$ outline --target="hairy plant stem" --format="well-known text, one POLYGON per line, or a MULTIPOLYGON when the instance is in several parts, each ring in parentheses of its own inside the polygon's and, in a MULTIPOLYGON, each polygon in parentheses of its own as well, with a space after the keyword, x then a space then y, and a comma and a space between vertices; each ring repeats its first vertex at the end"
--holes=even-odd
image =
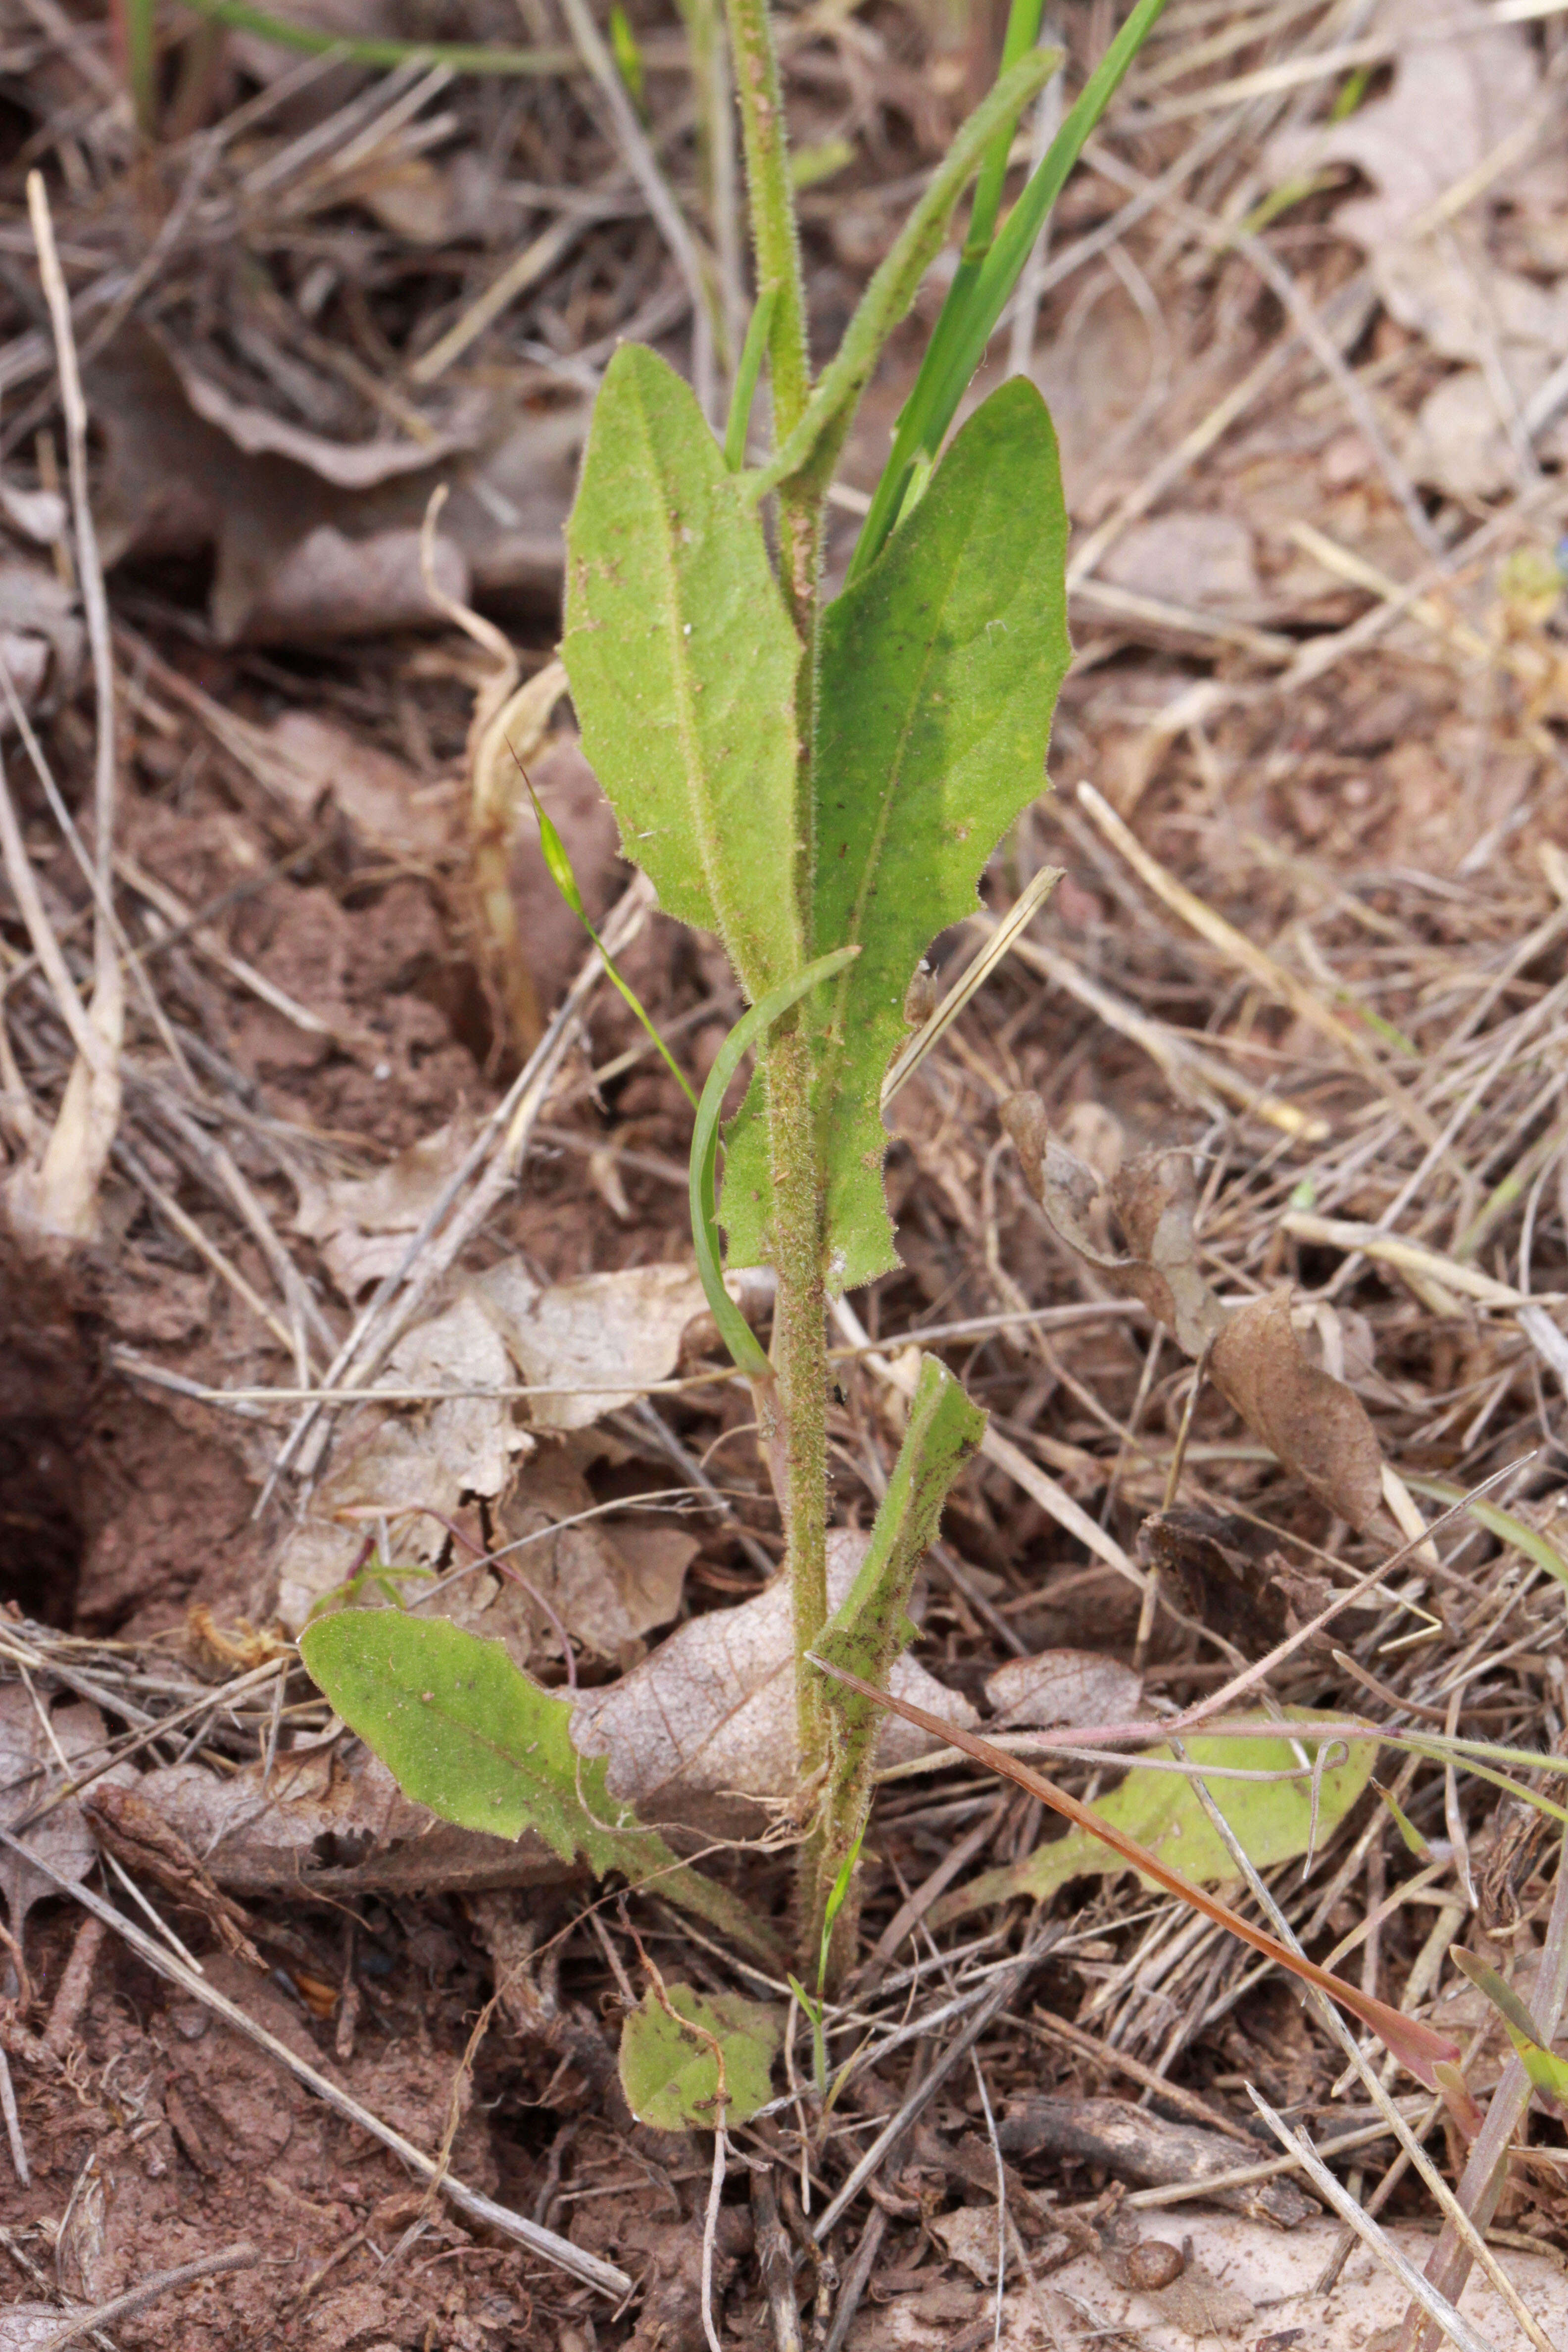
MULTIPOLYGON (((770 1045, 767 1064, 776 1274, 773 1349, 784 1422, 787 1485, 787 1569, 791 1588, 801 1776, 804 1782, 819 1772, 826 1758, 826 1717, 818 1676, 805 1662, 826 1622, 826 1535, 827 1499, 826 1405, 829 1374, 823 1258, 823 1192, 810 1113, 810 1050, 805 1026, 797 1011, 778 1024, 770 1045)), ((807 1871, 804 1911, 808 1917, 815 1909, 807 1871)))
MULTIPOLYGON (((819 1678, 805 1659, 826 1622, 826 1536, 827 1510, 826 1395, 828 1383, 825 1274, 825 1176, 811 1108, 812 1057, 807 1027, 797 1007, 774 1027, 766 1055, 777 1287, 773 1345, 786 1470, 786 1563, 792 1602, 801 1785, 809 1787, 826 1766, 827 1720, 819 1678)), ((758 299, 775 295, 767 346, 775 446, 787 437, 805 414, 811 388, 805 305, 782 93, 768 0, 725 0, 741 117, 758 299)), ((815 865, 811 765, 815 727, 817 607, 825 484, 799 479, 781 486, 777 508, 781 583, 803 653, 797 703, 796 857, 793 884, 809 946, 815 865)), ((814 1831, 801 1849, 799 1916, 807 1937, 822 1916, 821 1834, 814 1831)))
MULTIPOLYGON (((779 289, 768 342, 775 442, 782 443, 801 421, 811 390, 805 307, 780 79, 767 0, 726 0, 740 106, 758 296, 779 289)), ((816 486, 793 482, 783 487, 778 501, 782 582, 794 624, 806 651, 803 689, 808 715, 815 666, 815 623, 821 551, 821 489, 816 486)), ((802 727, 802 744, 810 742, 810 729, 802 727)))

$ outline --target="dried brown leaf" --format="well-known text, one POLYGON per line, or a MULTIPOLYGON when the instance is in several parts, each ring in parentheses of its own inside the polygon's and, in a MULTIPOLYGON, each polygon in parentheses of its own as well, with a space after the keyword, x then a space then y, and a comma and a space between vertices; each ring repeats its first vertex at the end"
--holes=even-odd
POLYGON ((191 1846, 177 1833, 140 1788, 115 1786, 105 1778, 84 1792, 81 1806, 98 1839, 130 1873, 150 1878, 173 1897, 177 1907, 194 1912, 207 1920, 227 1949, 260 1969, 266 1966, 247 1931, 251 1924, 239 1906, 222 1894, 191 1846))
POLYGON ((984 1688, 995 1715, 1010 1727, 1100 1724, 1130 1718, 1137 1714, 1142 1699, 1142 1677, 1131 1668, 1110 1657, 1090 1652, 1058 1648, 1033 1656, 1010 1659, 988 1677, 984 1688))
MULTIPOLYGON (((0 1824, 9 1827, 49 1798, 79 1767, 100 1759, 108 1736, 98 1707, 79 1701, 48 1711, 47 1699, 36 1701, 26 1686, 16 1681, 0 1688, 0 1824)), ((79 1801, 73 1798, 54 1806, 25 1836, 25 1842, 54 1872, 75 1882, 86 1876, 98 1851, 79 1801)), ((29 1909, 56 1890, 51 1881, 7 1848, 0 1851, 0 1893, 5 1898, 12 1934, 20 1940, 29 1909)), ((103 1777, 125 1788, 137 1778, 133 1766, 118 1763, 103 1777)))
POLYGON ((1208 1352, 1209 1376, 1247 1424, 1328 1507, 1360 1530, 1374 1517, 1382 1502, 1382 1454, 1368 1414, 1350 1388, 1310 1362, 1293 1328, 1288 1291, 1230 1310, 1224 1307, 1203 1276, 1194 1233, 1195 1185, 1190 1154, 1165 1149, 1127 1161, 1107 1187, 1051 1138, 1039 1097, 1017 1093, 1002 1105, 1002 1124, 1016 1144, 1026 1178, 1062 1243, 1096 1269, 1120 1295, 1139 1297, 1194 1360, 1208 1352), (1096 1240, 1092 1221, 1106 1201, 1114 1208, 1130 1244, 1131 1255, 1113 1256, 1096 1240))
POLYGON ((508 1260, 476 1279, 472 1288, 503 1339, 521 1381, 533 1386, 560 1381, 562 1393, 528 1399, 528 1419, 533 1429, 566 1431, 582 1428, 631 1402, 646 1388, 670 1376, 678 1363, 682 1331, 707 1306, 700 1277, 691 1265, 656 1265, 591 1276, 552 1286, 539 1286, 518 1260, 508 1260))
POLYGON ((1173 1150, 1143 1154, 1122 1165, 1108 1188, 1050 1134, 1041 1098, 1030 1092, 1011 1096, 1001 1107, 1002 1124, 1014 1142, 1032 1190, 1062 1243, 1098 1271, 1119 1296, 1138 1297, 1173 1331, 1186 1352, 1197 1357, 1217 1330, 1224 1315, 1199 1270, 1193 1224, 1196 1199, 1190 1156, 1173 1150), (1114 1255, 1096 1239, 1094 1217, 1107 1206, 1115 1208, 1131 1244, 1131 1255, 1114 1255))
MULTIPOLYGON (((1428 0, 1388 0, 1378 17, 1379 35, 1407 45, 1399 49, 1389 90, 1333 121, 1283 129, 1266 143, 1263 168, 1272 185, 1335 163, 1354 164, 1375 191, 1339 205, 1333 216, 1336 229, 1373 255, 1394 250, 1408 227, 1489 156, 1531 112, 1540 91, 1539 69, 1523 26, 1500 23, 1479 0, 1459 0, 1445 13, 1446 39, 1431 40, 1428 0)), ((1436 241, 1426 239, 1423 247, 1431 256, 1436 241)))
POLYGON ((358 1741, 334 1741, 313 1750, 279 1755, 268 1778, 258 1762, 225 1779, 199 1762, 167 1767, 144 1775, 139 1792, 201 1860, 216 1885, 239 1896, 309 1892, 452 1892, 555 1884, 571 1874, 542 1839, 529 1832, 516 1842, 453 1827, 403 1796, 385 1766, 358 1741))
MULTIPOLYGON (((536 1431, 562 1433, 587 1427, 675 1371, 686 1327, 707 1307, 696 1269, 675 1265, 645 1265, 552 1286, 537 1284, 520 1261, 507 1260, 477 1277, 398 1341, 378 1380, 381 1387, 423 1392, 429 1402, 407 1401, 335 1464, 312 1497, 310 1516, 287 1529, 277 1559, 279 1617, 295 1631, 318 1601, 353 1574, 367 1526, 383 1517, 392 1530, 395 1566, 428 1566, 439 1557, 465 1496, 502 1496, 521 1458, 533 1452, 536 1431), (505 1391, 560 1382, 560 1391, 515 1399, 505 1391)), ((581 1612, 583 1636, 609 1655, 668 1617, 670 1579, 682 1573, 690 1552, 643 1551, 647 1585, 639 1591, 639 1564, 596 1537, 583 1537, 562 1558, 569 1612, 581 1612)), ((331 1187, 302 1212, 311 1231, 330 1234, 347 1280, 366 1241, 365 1224, 386 1223, 397 1259, 437 1187, 453 1139, 432 1138, 368 1181, 331 1187)), ((497 1601, 500 1616, 479 1630, 506 1633, 514 1622, 521 1657, 528 1652, 527 1610, 497 1601)))
POLYGON ((277 771, 302 815, 312 816, 328 795, 365 845, 396 857, 418 860, 438 857, 452 845, 447 816, 416 773, 405 763, 323 717, 292 709, 278 717, 268 732, 287 756, 277 771))
POLYGON ((1255 621, 1265 600, 1251 531, 1242 517, 1215 510, 1173 510, 1131 526, 1116 541, 1097 567, 1097 577, 1142 595, 1205 612, 1233 613, 1255 621))
MULTIPOLYGON (((608 1756, 611 1795, 630 1801, 647 1822, 683 1821, 713 1834, 738 1834, 755 1829, 763 1808, 794 1799, 799 1787, 790 1597, 781 1578, 750 1601, 688 1621, 619 1683, 581 1694, 573 1717, 572 1738, 582 1754, 608 1756)), ((905 1657, 893 1668, 892 1691, 941 1709, 952 1721, 968 1727, 977 1719, 969 1704, 905 1657)), ((863 1534, 836 1529, 828 1538, 828 1603, 835 1609, 849 1591, 868 1539, 863 1534)), ((878 1748, 883 1765, 927 1751, 930 1738, 890 1725, 878 1748)))
POLYGON ((424 1222, 460 1163, 472 1139, 472 1123, 461 1116, 405 1149, 369 1177, 334 1180, 321 1185, 306 1180, 295 1221, 296 1230, 317 1242, 339 1293, 352 1304, 360 1291, 395 1271, 406 1252, 410 1237, 424 1222))
POLYGON ((1381 1507, 1383 1456, 1365 1407, 1349 1388, 1310 1362, 1292 1327, 1289 1290, 1282 1289, 1234 1311, 1226 1321, 1210 1356, 1209 1375, 1251 1429, 1328 1508, 1360 1530, 1369 1525, 1381 1507))

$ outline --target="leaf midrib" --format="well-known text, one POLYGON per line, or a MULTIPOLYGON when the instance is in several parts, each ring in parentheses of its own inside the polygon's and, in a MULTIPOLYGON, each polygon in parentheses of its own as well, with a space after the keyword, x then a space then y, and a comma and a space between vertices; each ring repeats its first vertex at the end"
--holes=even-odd
MULTIPOLYGON (((713 836, 710 780, 697 725, 688 643, 682 633, 683 609, 669 502, 656 490, 654 500, 657 541, 662 561, 666 593, 664 603, 673 646, 672 673, 676 688, 677 719, 684 775, 689 782, 704 892, 716 915, 721 934, 731 945, 731 913, 717 885, 721 866, 713 836)), ((648 407, 639 384, 635 408, 644 444, 647 474, 658 486, 666 474, 653 430, 648 407)))

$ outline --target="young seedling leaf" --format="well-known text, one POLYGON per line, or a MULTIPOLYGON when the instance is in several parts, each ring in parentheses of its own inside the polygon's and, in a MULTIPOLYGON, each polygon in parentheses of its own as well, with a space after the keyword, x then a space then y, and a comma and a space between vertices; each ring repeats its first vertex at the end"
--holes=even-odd
POLYGON ((757 999, 796 971, 805 957, 798 884, 806 830, 797 812, 795 689, 801 652, 769 563, 760 521, 745 503, 689 388, 649 349, 626 344, 613 357, 596 400, 577 499, 567 525, 566 630, 562 648, 587 756, 616 812, 626 855, 647 870, 668 913, 721 937, 749 999, 757 999))
POLYGON ((782 2042, 782 2024, 777 2011, 731 1994, 702 1995, 679 1983, 664 1986, 664 2000, 653 1987, 624 2024, 619 2058, 620 2079, 636 2120, 662 2130, 714 2129, 719 2120, 719 2052, 722 2052, 724 2076, 723 2123, 731 2127, 750 2120, 771 2097, 771 2068, 782 2042))
POLYGON ((1448 1955, 1459 1970, 1481 1991, 1500 2014, 1511 2043, 1535 2089, 1555 2102, 1568 2103, 1568 2063, 1552 2049, 1525 2002, 1496 1970, 1459 1945, 1451 1945, 1448 1955))
MULTIPOLYGON (((1068 527, 1051 421, 1035 388, 1020 378, 999 387, 959 433, 916 510, 875 567, 824 613, 814 786, 816 842, 812 938, 820 950, 856 941, 863 954, 805 1007, 817 1054, 816 1112, 827 1171, 829 1273, 835 1289, 856 1286, 896 1264, 880 1171, 887 1139, 879 1106, 882 1074, 906 1034, 903 1008, 910 976, 935 934, 976 908, 976 883, 996 839, 1045 785, 1044 762, 1056 697, 1069 657, 1063 573, 1068 527)), ((767 1257, 769 1202, 764 1129, 756 1088, 731 1137, 721 1209, 733 1264, 767 1257)))
POLYGON ((1403 1810, 1393 1791, 1373 1776, 1371 1784, 1393 1819, 1405 1847, 1423 1866, 1429 1864, 1434 1857, 1428 1843, 1403 1810))
MULTIPOLYGON (((1022 1760, 987 1740, 875 1687, 812 1653, 816 1663, 871 1701, 942 1739, 1034 1796, 1153 1883, 1163 1887, 1292 1975, 1328 1995, 1374 2032, 1406 2068, 1431 2089, 1438 2087, 1434 2067, 1444 2063, 1458 2064, 1461 2055, 1458 2045, 1422 2021, 1405 2016, 1310 1961, 1297 1956, 1127 1832, 1110 1816, 1110 1802, 1093 1811, 1053 1784, 1022 1760)), ((1235 1749, 1223 1759, 1198 1759, 1199 1741, 1187 1743, 1195 1761, 1237 1763, 1235 1749)), ((994 1880, 1010 1874, 993 1874, 989 1901, 998 1900, 994 1880)), ((1295 1851, 1305 1851, 1306 1835, 1295 1851)))
POLYGON ((773 1953, 772 1937, 732 1895, 680 1862, 658 1833, 643 1827, 629 1806, 609 1796, 605 1759, 580 1757, 569 1738, 572 1702, 541 1687, 518 1667, 500 1642, 482 1639, 447 1622, 389 1610, 348 1610, 314 1621, 300 1636, 300 1651, 308 1670, 346 1724, 375 1748, 406 1794, 448 1822, 513 1841, 531 1829, 564 1862, 584 1861, 596 1877, 616 1870, 636 1885, 655 1880, 666 1899, 718 1926, 755 1953, 773 1953))

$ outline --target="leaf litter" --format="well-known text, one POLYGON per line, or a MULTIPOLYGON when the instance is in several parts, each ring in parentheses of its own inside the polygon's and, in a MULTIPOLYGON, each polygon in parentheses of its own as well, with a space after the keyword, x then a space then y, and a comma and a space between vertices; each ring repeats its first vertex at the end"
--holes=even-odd
MULTIPOLYGON (((347 320, 369 227, 413 289, 479 154, 462 84, 426 99, 461 126, 422 171, 421 108, 335 177, 302 154, 258 172, 347 100, 373 130, 385 102, 375 75, 280 101, 191 201, 214 207, 163 247, 132 390, 109 387, 129 334, 87 362, 134 719, 116 845, 216 934, 230 967, 116 888, 243 1195, 202 1156, 167 1097, 167 1046, 140 998, 130 1014, 123 1163, 105 1177, 110 1275, 87 1297, 42 1291, 10 1258, 0 1358, 7 1625, 59 1727, 89 1709, 120 1740, 184 1709, 133 1790, 180 1844, 115 1850, 233 1997, 437 2150, 505 1915, 511 2019, 477 2054, 459 2158, 581 2242, 664 2275, 697 2324, 705 2143, 640 2141, 588 2088, 619 2034, 599 2006, 626 2000, 558 1855, 437 1821, 333 1727, 302 1680, 237 1687, 265 1663, 238 1622, 291 1621, 365 1564, 416 1568, 404 1601, 520 1536, 526 1589, 474 1566, 432 1604, 563 1687, 563 1627, 586 1725, 629 1686, 655 1811, 686 1855, 683 1806, 752 1835, 790 1796, 788 1709, 763 1703, 786 1633, 759 1562, 777 1540, 741 1395, 715 1377, 698 1316, 615 1322, 602 1285, 683 1268, 684 1111, 608 999, 596 999, 489 1239, 426 1300, 374 1377, 409 1394, 344 1404, 303 1517, 250 1527, 285 1407, 397 1269, 508 1076, 467 974, 458 814, 472 667, 432 615, 416 561, 426 477, 455 474, 440 576, 454 593, 550 601, 595 348, 669 295, 626 215, 542 209, 561 256, 476 346, 522 415, 412 379, 439 318, 399 313, 371 283, 374 332, 347 320), (251 270, 241 218, 332 235, 310 296, 251 270), (232 1976, 192 1857, 282 1942, 232 1976), (268 1028, 232 964, 266 969, 331 1041, 268 1028), (662 1643, 689 1643, 679 1738, 661 1752, 662 1643), (534 1330, 528 1371, 510 1336, 466 1311, 498 1265, 515 1330, 534 1330), (622 1185, 628 1219, 583 1180, 594 1153, 622 1185), (334 377, 310 331, 370 366, 334 377)), ((921 1578, 928 1705, 1026 1738, 1025 1709, 1074 1729, 1199 1699, 1393 1548, 1378 1465, 1463 1490, 1537 1445, 1499 1521, 1405 1561, 1268 1687, 1284 1706, 1403 1717, 1543 1751, 1552 1745, 1563 1192, 1555 1055, 1564 892, 1549 851, 1563 829, 1550 696, 1563 593, 1554 569, 1565 189, 1524 134, 1551 94, 1538 36, 1485 27, 1441 45, 1406 10, 1373 14, 1388 72, 1360 103, 1331 107, 1343 79, 1238 100, 1202 195, 1218 219, 1319 177, 1271 239, 1337 335, 1340 284, 1363 257, 1375 307, 1342 347, 1436 508, 1452 561, 1436 593, 1334 379, 1257 307, 1244 255, 1217 258, 1157 205, 1082 252, 1129 199, 1086 170, 1067 192, 1042 297, 1041 366, 1063 332, 1085 356, 1053 393, 1082 573, 1058 782, 1094 775, 1163 861, 1279 962, 1423 1107, 1447 1150, 1181 927, 1068 796, 1027 811, 985 885, 999 910, 1036 864, 1070 880, 1037 928, 1059 977, 1042 992, 1015 967, 899 1097, 890 1192, 904 1268, 879 1286, 874 1339, 935 1323, 1044 1476, 1060 1478, 1142 1558, 1189 1622, 1093 1562, 995 1465, 976 1467, 921 1578), (994 1099, 1034 1085, 1061 1134, 1110 1122, 1123 1161, 1195 1160, 1202 1214, 1192 1251, 1160 1238, 1163 1177, 1121 1246, 1092 1192, 1062 1251, 993 1153, 994 1099), (1191 1413, 1176 1497, 1166 1492, 1198 1348, 1177 1308, 1237 1328, 1191 1413), (1225 1117, 1172 1096, 1195 1028, 1225 1057, 1225 1117), (1426 1251, 1403 1272, 1289 1220, 1384 1233, 1426 1251), (1185 1580, 1143 1523, 1196 1511, 1209 1531, 1185 1580), (1250 370, 1264 379, 1227 427, 1208 422, 1250 370), (1307 1106, 1301 1130, 1253 1117, 1267 1098, 1307 1106)), ((255 2229, 287 2284, 244 2273, 179 2313, 180 2342, 268 2325, 333 2253, 302 2323, 323 2343, 582 2336, 556 2273, 453 2233, 435 2271, 376 2277, 359 2230, 402 2231, 405 2178, 195 2002, 151 2006, 113 1938, 80 1948, 68 1903, 31 1902, 26 1956, 38 1992, 5 2044, 35 2186, 7 2212, 14 2294, 48 2293, 88 2113, 107 2158, 105 2289, 255 2229)), ((1084 1880, 1062 1943, 983 2048, 1000 2096, 1147 2088, 1130 2063, 1246 2128, 1238 2077, 1308 2109, 1320 2143, 1350 2116, 1329 2099, 1335 2061, 1278 1989, 1123 1880, 1084 1880), (1079 2020, 1097 2057, 1026 2030, 1030 2003, 1079 2020)), ((1315 1955, 1360 1932, 1337 1964, 1440 2029, 1489 2034, 1473 2079, 1484 2098, 1507 2056, 1484 2000, 1444 1959, 1460 1939, 1511 1974, 1532 2016, 1551 2007, 1552 1852, 1539 1815, 1436 1762, 1394 1783, 1432 1863, 1373 1822, 1371 1792, 1268 1874, 1315 1955)), ((1223 2312, 1216 2282, 1304 2351, 1398 2322, 1404 2301, 1369 2254, 1317 2294, 1338 2223, 1285 2236, 1190 2200, 1153 2227, 1192 2245, 1180 2279, 1137 2288, 1128 2250, 1071 2255, 1033 2290, 1010 2263, 1003 2341, 1093 2326, 1194 2341, 1223 2312)), ((888 2177, 886 2226, 849 2341, 988 2339, 998 2229, 984 2115, 948 2077, 918 2145, 991 2169, 888 2177)), ((62 507, 27 425, 0 488, 18 569, 5 658, 71 803, 89 764, 62 507)), ((887 1752, 863 1934, 868 1942, 962 1850, 921 1923, 991 1872, 1029 1870, 1037 1832, 969 1779, 887 1752)), ((801 52, 859 107, 845 181, 807 196, 808 243, 889 173, 921 167, 892 55, 829 30, 801 52)), ((3 899, 7 1063, 0 1066, 5 1147, 57 1099, 68 1061, 3 899)), ((631 951, 645 999, 698 1076, 734 1013, 713 968, 654 928, 631 951)), ((1563 2224, 1551 2114, 1512 2167, 1504 2250, 1549 2331, 1563 2224)), ((136 205, 56 204, 84 331, 147 245, 136 205)), ((838 1503, 865 1525, 894 1436, 884 1391, 841 1358, 838 1503)), ((21 760, 7 760, 46 903, 77 977, 88 898, 21 760)), ((460 281, 494 279, 522 241, 534 113, 460 281)), ((1237 16, 1253 43, 1155 85, 1137 103, 1179 107, 1226 77, 1301 52, 1237 16)), ((42 118, 108 70, 90 32, 19 70, 42 118)), ((1212 116, 1105 133, 1120 160, 1152 175, 1187 165, 1212 116)), ((940 1998, 929 1972, 832 2021, 835 2061, 940 1998)), ((548 1006, 583 948, 515 866, 548 1006)), ((597 921, 622 879, 585 787, 570 824, 597 921)), ((648 1943, 704 1999, 762 1990, 697 1942, 648 1943)), ((727 2324, 768 2323, 740 2226, 725 2206, 727 2324)), ((695 1858, 766 1913, 781 1899, 763 1850, 695 1858)), ((1096 2178, 1059 2158, 1017 2158, 1036 2193, 1086 2207, 1096 2178)), ((562 167, 574 202, 617 160, 582 123, 562 167)), ((18 310, 5 384, 37 391, 48 355, 18 310)), ((109 185, 129 168, 108 116, 80 132, 109 185)), ((847 455, 852 484, 875 479, 876 385, 847 455)), ((921 110, 954 60, 939 28, 919 44, 921 110)), ((935 1930, 944 1950, 1008 1931, 985 1910, 935 1930)), ((825 83, 787 64, 792 114, 814 128, 825 83)), ((897 2099, 918 2030, 861 2079, 897 2099)), ((1483 2280, 1466 2315, 1499 2347, 1510 2326, 1483 2280)), ((656 111, 685 86, 647 33, 656 111)), ((951 1961, 967 2000, 1006 1946, 951 1961)), ((1331 2160, 1383 2178, 1387 2137, 1331 2160)))

